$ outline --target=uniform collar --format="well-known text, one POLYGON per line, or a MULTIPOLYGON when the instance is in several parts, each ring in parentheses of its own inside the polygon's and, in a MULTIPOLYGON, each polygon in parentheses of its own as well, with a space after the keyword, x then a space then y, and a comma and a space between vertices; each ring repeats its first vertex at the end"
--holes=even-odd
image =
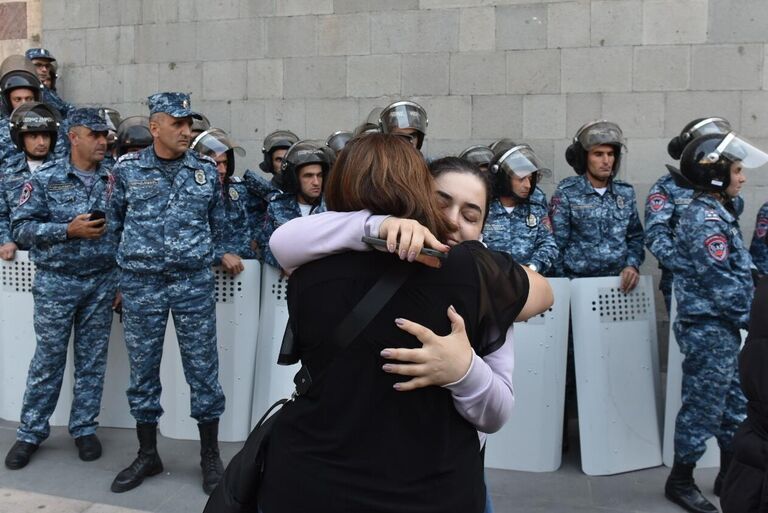
MULTIPOLYGON (((109 177, 106 168, 100 162, 95 170, 94 176, 105 180, 109 177)), ((77 177, 76 173, 76 169, 69 158, 65 160, 66 166, 66 176, 77 177)))
MULTIPOLYGON (((139 152, 138 162, 141 167, 146 168, 157 168, 164 165, 167 161, 161 160, 156 154, 154 150, 154 146, 150 145, 139 152)), ((185 167, 195 167, 195 157, 191 150, 187 149, 183 156, 178 159, 185 167)))
MULTIPOLYGON (((589 193, 593 193, 599 195, 595 187, 592 185, 587 176, 586 172, 579 177, 582 179, 582 188, 585 192, 589 193)), ((614 181, 612 177, 607 184, 606 194, 609 192, 613 194, 613 185, 614 181)))
POLYGON ((727 222, 731 223, 735 221, 735 217, 725 207, 719 200, 707 193, 703 193, 698 196, 698 199, 707 206, 716 211, 718 215, 722 218, 727 222))

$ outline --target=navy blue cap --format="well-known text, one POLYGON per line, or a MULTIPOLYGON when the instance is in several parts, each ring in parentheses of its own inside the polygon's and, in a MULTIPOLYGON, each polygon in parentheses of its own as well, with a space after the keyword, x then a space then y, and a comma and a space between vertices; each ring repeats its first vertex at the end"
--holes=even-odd
POLYGON ((67 123, 69 127, 80 126, 84 126, 95 132, 109 132, 109 127, 99 113, 99 108, 79 108, 74 110, 73 110, 67 119, 67 123))
POLYGON ((150 111, 150 116, 160 112, 168 114, 175 118, 191 117, 201 119, 201 115, 191 110, 191 103, 189 94, 178 92, 161 92, 148 97, 148 104, 150 111))
POLYGON ((47 59, 52 61, 56 61, 55 57, 51 53, 50 51, 44 48, 31 48, 26 51, 25 55, 27 59, 31 60, 36 59, 47 59))

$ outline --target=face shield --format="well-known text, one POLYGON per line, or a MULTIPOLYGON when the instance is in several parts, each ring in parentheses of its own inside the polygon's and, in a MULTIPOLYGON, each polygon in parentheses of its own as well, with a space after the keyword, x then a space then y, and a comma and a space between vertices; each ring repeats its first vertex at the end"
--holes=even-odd
POLYGON ((478 145, 476 146, 471 146, 460 153, 459 158, 462 158, 479 167, 485 166, 486 171, 493 157, 493 153, 489 147, 478 145))
POLYGON ((399 101, 390 105, 383 110, 380 115, 380 124, 384 133, 391 133, 397 129, 414 129, 424 135, 426 134, 428 122, 427 115, 423 108, 414 102, 404 101, 399 101))
POLYGON ((762 166, 768 162, 768 154, 767 154, 733 132, 729 132, 714 151, 704 156, 701 163, 715 163, 722 157, 734 162, 740 161, 744 168, 757 168, 762 166))
POLYGON ((337 131, 330 135, 325 142, 325 146, 332 150, 336 155, 341 152, 351 139, 352 139, 353 135, 351 132, 345 131, 337 131))
POLYGON ((697 123, 685 132, 688 140, 692 140, 703 135, 712 134, 726 134, 732 130, 729 122, 721 118, 713 117, 704 119, 697 123))
POLYGON ((246 154, 245 150, 232 141, 227 134, 223 130, 216 128, 210 128, 197 136, 192 143, 191 148, 200 153, 215 158, 229 152, 227 163, 227 176, 233 176, 235 168, 234 153, 240 157, 244 157, 246 154))
POLYGON ((548 176, 552 172, 543 165, 530 147, 526 145, 520 145, 512 148, 505 152, 494 166, 495 172, 502 171, 508 175, 514 174, 519 178, 524 178, 534 173, 538 173, 536 177, 537 181, 544 176, 548 176))
POLYGON ((581 127, 574 138, 574 142, 578 142, 586 152, 594 147, 601 145, 608 145, 619 146, 624 150, 626 147, 625 140, 622 132, 619 126, 612 122, 604 120, 600 120, 591 122, 581 127))

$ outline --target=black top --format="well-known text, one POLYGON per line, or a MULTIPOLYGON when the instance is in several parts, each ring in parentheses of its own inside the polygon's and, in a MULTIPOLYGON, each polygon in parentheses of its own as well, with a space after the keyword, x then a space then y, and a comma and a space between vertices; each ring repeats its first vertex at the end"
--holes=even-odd
POLYGON ((446 310, 452 304, 465 320, 467 332, 476 353, 483 357, 503 345, 506 330, 525 304, 528 293, 528 279, 523 269, 505 256, 488 251, 479 243, 471 242, 454 247, 439 271, 421 265, 362 333, 339 355, 329 338, 335 328, 389 266, 409 265, 384 252, 346 253, 328 257, 303 266, 289 279, 288 303, 294 337, 302 359, 317 378, 308 394, 287 405, 275 427, 267 454, 260 506, 264 513, 297 512, 377 512, 462 513, 483 512, 485 492, 479 443, 475 428, 457 413, 448 389, 434 386, 408 392, 396 392, 391 385, 409 378, 387 374, 380 369, 384 362, 378 353, 386 347, 420 347, 418 340, 396 327, 394 321, 398 316, 426 325, 441 336, 451 332, 446 310))

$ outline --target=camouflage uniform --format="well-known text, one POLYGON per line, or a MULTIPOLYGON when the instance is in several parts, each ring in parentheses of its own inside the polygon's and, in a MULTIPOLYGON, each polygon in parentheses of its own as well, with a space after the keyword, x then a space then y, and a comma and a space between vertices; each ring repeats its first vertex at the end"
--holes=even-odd
POLYGON ((95 181, 89 190, 75 173, 69 161, 60 160, 42 165, 24 185, 12 217, 13 236, 21 245, 31 247, 30 256, 37 268, 33 286, 34 308, 34 325, 37 338, 36 350, 30 365, 17 439, 38 445, 49 436, 48 419, 55 409, 63 377, 70 334, 74 324, 75 385, 68 430, 76 438, 94 433, 98 424, 95 419, 99 415, 112 313, 111 306, 117 288, 117 276, 114 257, 117 244, 115 233, 109 229, 98 239, 67 239, 67 224, 77 215, 94 210, 105 210, 112 190, 113 180, 108 172, 100 166, 95 172, 95 181))
POLYGON ((218 380, 218 360, 215 318, 214 281, 211 268, 215 247, 221 244, 222 231, 226 222, 221 187, 213 160, 189 149, 179 160, 162 162, 156 155, 152 145, 143 150, 122 156, 113 169, 116 179, 112 205, 115 220, 122 230, 122 239, 117 252, 117 261, 121 270, 120 283, 123 301, 125 336, 131 367, 131 381, 127 392, 132 415, 140 423, 152 424, 157 422, 163 411, 160 402, 160 363, 169 309, 173 316, 185 374, 191 390, 191 416, 201 423, 218 419, 224 410, 225 398, 218 380))
POLYGON ((546 204, 530 201, 517 206, 509 214, 498 198, 494 199, 490 205, 488 217, 483 232, 483 242, 491 249, 508 253, 513 256, 516 261, 522 264, 534 264, 540 273, 546 273, 558 259, 559 251, 553 235, 546 204))
MULTIPOLYGON (((693 190, 676 185, 671 175, 666 174, 657 180, 650 190, 645 204, 645 243, 650 252, 657 258, 661 274, 659 289, 664 296, 667 312, 670 308, 675 252, 675 229, 682 214, 693 198, 693 190)), ((742 197, 737 197, 732 200, 736 218, 743 212, 744 204, 742 197)))
POLYGON ((644 259, 643 229, 638 216, 634 189, 631 185, 615 179, 611 180, 604 195, 600 195, 584 175, 565 178, 560 182, 550 202, 550 216, 555 240, 562 254, 562 275, 570 278, 608 276, 618 276, 625 267, 632 266, 639 269, 644 259))
POLYGON ((763 275, 768 274, 768 245, 766 241, 766 235, 768 232, 768 202, 765 202, 758 213, 755 229, 750 247, 750 253, 754 264, 757 268, 759 273, 763 275))
POLYGON ((224 204, 226 212, 226 219, 225 234, 223 238, 223 247, 217 250, 215 263, 219 263, 224 253, 234 253, 244 259, 257 259, 257 254, 251 247, 251 242, 256 239, 256 228, 253 217, 253 203, 257 200, 251 196, 244 182, 240 177, 233 176, 228 178, 228 182, 224 189, 224 204))
MULTIPOLYGON (((248 191, 249 195, 251 199, 249 203, 249 217, 251 224, 254 228, 254 239, 258 245, 259 253, 259 259, 263 261, 265 251, 269 249, 264 247, 264 238, 263 233, 266 229, 267 211, 268 206, 273 197, 281 193, 277 180, 276 174, 270 181, 266 180, 256 172, 252 170, 246 170, 243 178, 243 182, 248 191)), ((268 243, 268 236, 266 240, 268 243)))
POLYGON ((14 242, 11 227, 11 213, 18 206, 19 198, 23 185, 29 178, 31 174, 26 159, 23 155, 16 155, 9 163, 7 167, 0 175, 0 245, 12 242, 14 242))
POLYGON ((48 88, 49 87, 44 87, 42 97, 42 101, 50 105, 60 112, 62 118, 67 118, 74 109, 73 105, 63 100, 56 91, 48 88))
POLYGON ((752 295, 751 259, 744 245, 735 216, 710 194, 702 194, 695 197, 681 216, 676 229, 676 253, 674 285, 678 308, 674 329, 677 341, 684 356, 683 371, 682 406, 678 414, 675 431, 675 461, 684 464, 694 464, 705 451, 705 441, 712 436, 716 436, 721 449, 728 450, 736 429, 745 417, 745 400, 739 386, 737 360, 741 340, 739 329, 747 327, 752 295))
POLYGON ((13 158, 13 157, 22 153, 17 148, 11 139, 9 119, 8 117, 0 117, 0 167, 4 168, 8 166, 13 158))
MULTIPOLYGON (((283 193, 279 193, 273 197, 268 206, 263 230, 261 232, 259 240, 259 246, 262 250, 262 255, 265 263, 279 269, 279 264, 269 249, 269 239, 274 231, 283 224, 291 220, 302 216, 298 201, 295 194, 283 193)), ((326 211, 325 203, 322 199, 320 204, 311 210, 310 215, 320 213, 326 211)))

